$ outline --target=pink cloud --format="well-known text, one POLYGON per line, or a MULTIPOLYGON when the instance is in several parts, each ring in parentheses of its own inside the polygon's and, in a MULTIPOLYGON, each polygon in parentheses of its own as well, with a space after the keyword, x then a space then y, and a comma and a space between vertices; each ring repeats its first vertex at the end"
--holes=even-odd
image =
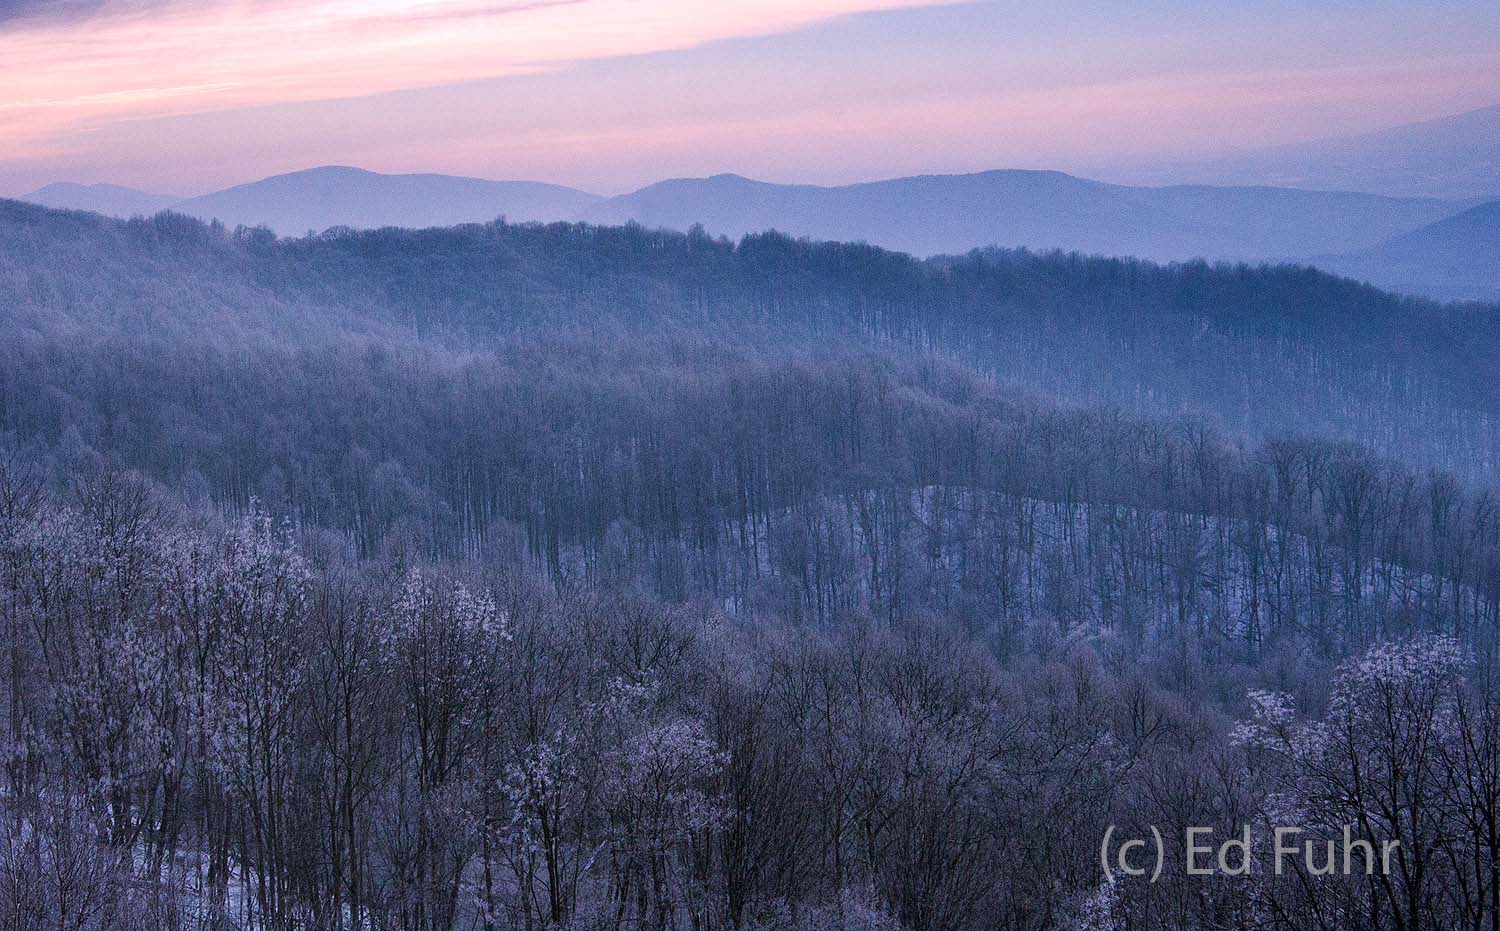
POLYGON ((7 77, 0 85, 0 133, 11 155, 40 152, 69 134, 114 121, 299 101, 337 99, 551 69, 579 61, 689 47, 718 39, 790 31, 843 14, 936 4, 940 0, 745 0, 731 4, 682 0, 262 0, 258 2, 218 2, 164 3, 147 8, 110 2, 82 22, 18 22, 0 33, 0 57, 7 77))

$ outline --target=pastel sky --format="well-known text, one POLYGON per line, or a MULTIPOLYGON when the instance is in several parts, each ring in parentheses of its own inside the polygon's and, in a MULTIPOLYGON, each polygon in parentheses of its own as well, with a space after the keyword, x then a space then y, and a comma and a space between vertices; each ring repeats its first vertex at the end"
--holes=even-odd
POLYGON ((771 180, 831 183, 918 172, 1042 166, 1106 176, 1111 169, 1390 126, 1500 102, 1500 4, 1490 0, 1268 0, 1254 4, 1172 0, 1053 0, 1037 3, 918 0, 0 0, 0 194, 19 194, 53 180, 106 181, 189 195, 283 171, 337 162, 387 171, 432 171, 561 182, 608 194, 666 177, 734 171, 771 180))

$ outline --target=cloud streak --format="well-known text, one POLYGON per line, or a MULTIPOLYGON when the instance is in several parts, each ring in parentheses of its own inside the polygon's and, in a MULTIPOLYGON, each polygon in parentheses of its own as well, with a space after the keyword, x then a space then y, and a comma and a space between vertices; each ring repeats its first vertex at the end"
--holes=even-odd
POLYGON ((42 3, 0 1, 0 61, 5 61, 6 79, 0 86, 0 138, 14 154, 67 146, 69 134, 119 121, 301 101, 338 99, 549 70, 575 62, 690 47, 715 40, 788 31, 842 15, 890 8, 937 5, 941 0, 744 0, 734 3, 706 3, 699 0, 517 0, 511 4, 470 0, 224 0, 143 4, 138 2, 66 3, 63 15, 39 17, 42 3))
POLYGON ((4 28, 6 24, 18 22, 47 22, 72 21, 87 17, 98 10, 105 0, 0 0, 0 28, 4 28))

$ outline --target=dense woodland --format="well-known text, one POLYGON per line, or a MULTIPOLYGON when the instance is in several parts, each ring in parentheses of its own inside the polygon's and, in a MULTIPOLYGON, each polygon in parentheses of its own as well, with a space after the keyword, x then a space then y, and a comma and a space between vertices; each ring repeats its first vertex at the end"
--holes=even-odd
POLYGON ((125 222, 0 202, 0 626, 4 652, 0 924, 7 928, 496 929, 1059 931, 1066 929, 1473 929, 1500 927, 1500 501, 1493 487, 1500 395, 1486 368, 1500 346, 1496 308, 1415 303, 1302 268, 1183 265, 1001 251, 924 262, 864 246, 567 225, 328 233, 292 241, 167 215, 125 222), (1391 875, 1195 877, 1174 861, 1159 880, 1103 881, 1102 835, 1213 826, 1221 838, 1288 822, 1322 838, 1400 839, 1391 875))

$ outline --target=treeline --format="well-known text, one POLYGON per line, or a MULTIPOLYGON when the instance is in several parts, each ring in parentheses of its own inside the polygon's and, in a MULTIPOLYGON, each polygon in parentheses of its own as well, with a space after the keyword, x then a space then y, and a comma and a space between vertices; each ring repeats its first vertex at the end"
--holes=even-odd
POLYGON ((1189 264, 1164 267, 1134 260, 992 251, 926 262, 862 245, 797 242, 772 233, 729 241, 644 229, 492 224, 441 230, 332 231, 310 239, 280 240, 262 230, 227 231, 168 213, 149 220, 116 221, 7 202, 0 206, 0 300, 8 309, 5 335, 36 353, 71 354, 71 340, 146 342, 148 352, 206 342, 221 351, 240 346, 331 344, 340 352, 350 333, 384 343, 418 340, 433 349, 488 353, 497 345, 576 330, 610 354, 615 344, 688 337, 742 350, 758 358, 785 358, 815 346, 895 347, 947 356, 1000 382, 1070 403, 1109 404, 1153 415, 1189 414, 1251 437, 1291 430, 1354 440, 1390 456, 1488 484, 1496 463, 1495 417, 1500 401, 1486 368, 1500 346, 1500 326, 1492 307, 1439 305, 1403 299, 1305 268, 1189 264))

